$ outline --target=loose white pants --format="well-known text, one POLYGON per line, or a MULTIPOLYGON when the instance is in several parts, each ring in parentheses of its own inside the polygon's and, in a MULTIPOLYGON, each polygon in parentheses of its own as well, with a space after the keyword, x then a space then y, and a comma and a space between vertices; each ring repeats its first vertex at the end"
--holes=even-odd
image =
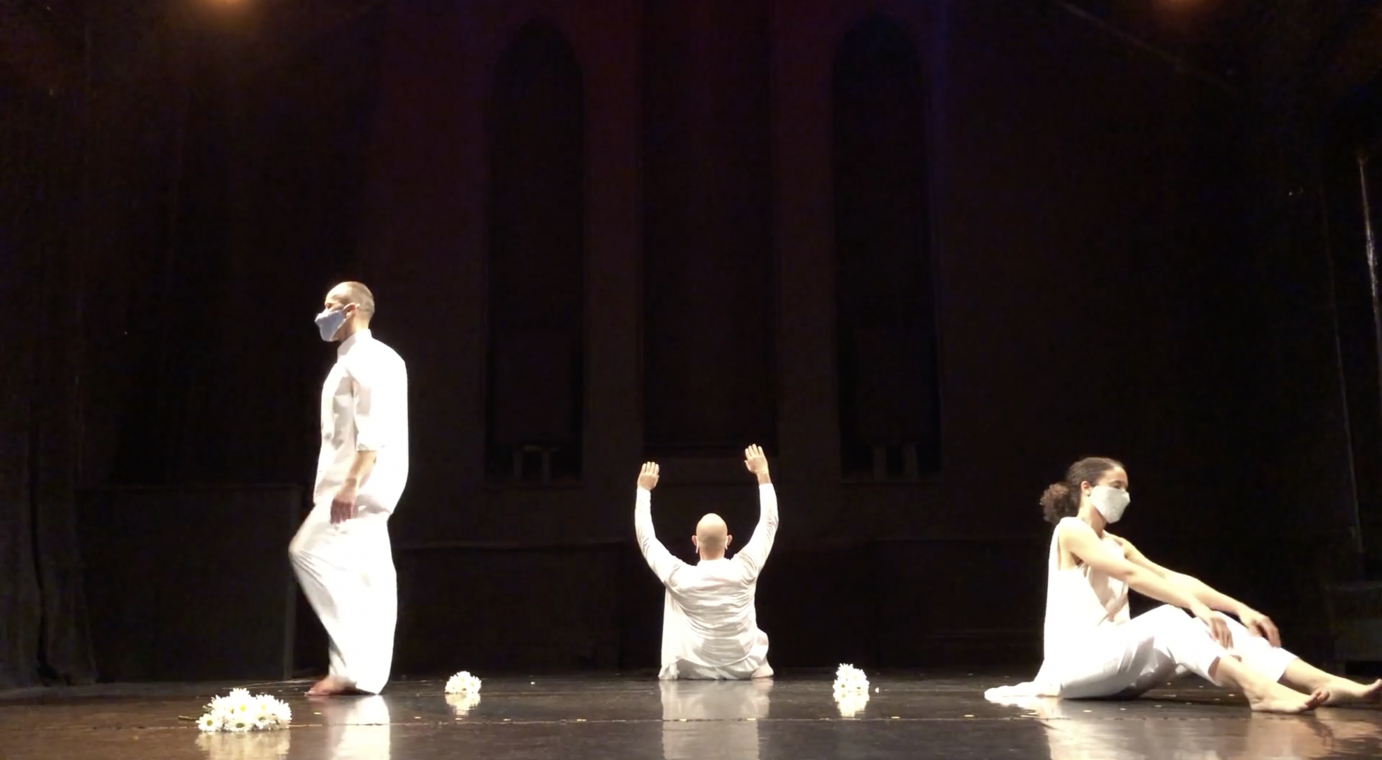
POLYGON ((775 673, 767 661, 768 639, 766 633, 758 630, 755 643, 749 654, 745 659, 727 666, 711 666, 684 659, 677 658, 662 667, 659 678, 664 681, 672 681, 680 679, 693 680, 739 680, 769 678, 775 673))
POLYGON ((1233 650, 1226 650, 1211 638, 1205 625, 1177 607, 1165 604, 1118 626, 1103 628, 1080 644, 1078 653, 1045 663, 1037 681, 1059 685, 1059 697, 1066 698, 1135 697, 1173 678, 1192 672, 1211 681, 1209 670, 1217 659, 1227 656, 1237 657, 1247 666, 1272 682, 1278 681, 1296 656, 1283 649, 1274 647, 1265 639, 1253 635, 1236 620, 1221 614, 1232 634, 1233 650))
POLYGON ((360 691, 376 694, 382 690, 390 675, 397 611, 397 584, 387 526, 389 511, 361 502, 354 518, 333 526, 329 500, 314 506, 289 546, 289 553, 299 584, 329 635, 330 674, 352 683, 360 691))

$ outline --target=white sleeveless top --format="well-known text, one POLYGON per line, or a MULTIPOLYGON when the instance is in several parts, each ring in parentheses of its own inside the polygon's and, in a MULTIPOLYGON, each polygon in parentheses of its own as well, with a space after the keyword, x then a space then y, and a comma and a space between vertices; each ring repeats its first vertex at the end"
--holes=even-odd
MULTIPOLYGON (((1127 584, 1084 563, 1067 569, 1060 569, 1059 528, 1068 521, 1079 522, 1077 517, 1065 517, 1053 532, 1048 561, 1048 586, 1044 630, 1044 662, 1034 681, 989 689, 985 697, 997 701, 1018 697, 1058 697, 1065 663, 1082 660, 1090 638, 1102 629, 1130 621, 1127 584)), ((1104 549, 1119 557, 1123 556, 1122 548, 1112 539, 1105 536, 1101 542, 1104 549)))
MULTIPOLYGON (((1101 627, 1126 623, 1130 618, 1127 584, 1083 563, 1067 569, 1060 569, 1059 527, 1068 522, 1080 522, 1076 517, 1065 517, 1053 532, 1048 561, 1048 585, 1044 631, 1044 654, 1048 661, 1082 650, 1087 637, 1101 627)), ((1123 554, 1122 549, 1114 540, 1105 536, 1101 542, 1104 549, 1121 558, 1123 554)))

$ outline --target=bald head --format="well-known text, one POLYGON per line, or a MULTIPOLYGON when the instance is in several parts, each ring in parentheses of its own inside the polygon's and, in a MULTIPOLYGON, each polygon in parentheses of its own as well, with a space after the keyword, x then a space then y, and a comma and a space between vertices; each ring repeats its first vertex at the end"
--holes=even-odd
POLYGON ((718 515, 711 513, 701 518, 696 527, 695 542, 700 555, 702 559, 717 559, 723 557, 732 538, 728 533, 727 526, 724 520, 718 515))
POLYGON ((369 288, 362 283, 354 281, 347 281, 339 284, 332 289, 328 295, 327 300, 328 306, 333 304, 343 306, 349 304, 356 305, 359 315, 367 321, 373 316, 375 309, 374 298, 369 288))

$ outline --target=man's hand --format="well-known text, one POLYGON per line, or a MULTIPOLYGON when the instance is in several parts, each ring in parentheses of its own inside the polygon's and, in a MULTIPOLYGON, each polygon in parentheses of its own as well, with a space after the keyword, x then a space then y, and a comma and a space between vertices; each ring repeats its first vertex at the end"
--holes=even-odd
POLYGON ((757 444, 752 444, 745 451, 745 461, 746 469, 756 475, 760 484, 766 484, 770 483, 769 470, 766 458, 761 448, 757 444))
POLYGON ((337 492, 332 501, 331 508, 331 524, 339 524, 355 517, 356 511, 357 487, 351 484, 344 484, 337 492))
POLYGON ((1274 623, 1265 615, 1250 608, 1246 608, 1238 614, 1240 621, 1252 634, 1266 639, 1274 647, 1281 647, 1279 632, 1274 623))
POLYGON ((643 465, 637 480, 638 487, 645 490, 651 491, 655 488, 659 478, 659 465, 654 462, 648 462, 643 465))
POLYGON ((1204 604, 1196 604, 1190 611, 1196 618, 1206 624, 1209 634, 1214 641, 1226 649, 1233 649, 1232 633, 1224 619, 1204 604))

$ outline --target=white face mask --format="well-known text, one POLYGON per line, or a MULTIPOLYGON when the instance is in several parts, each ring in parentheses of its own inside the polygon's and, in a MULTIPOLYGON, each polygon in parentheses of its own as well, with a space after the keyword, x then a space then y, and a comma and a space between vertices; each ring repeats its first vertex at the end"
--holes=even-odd
POLYGON ((1109 524, 1115 523, 1120 519, 1130 502, 1130 496, 1125 489, 1107 486, 1094 486, 1089 497, 1092 504, 1109 524))

